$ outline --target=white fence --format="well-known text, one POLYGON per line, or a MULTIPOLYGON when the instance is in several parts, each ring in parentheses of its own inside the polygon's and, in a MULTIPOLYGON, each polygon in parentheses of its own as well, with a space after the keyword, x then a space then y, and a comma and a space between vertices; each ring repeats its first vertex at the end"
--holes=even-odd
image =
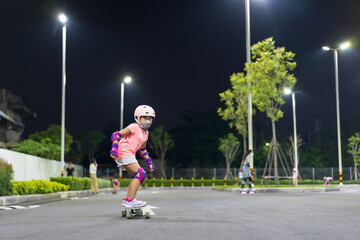
MULTIPOLYGON (((8 150, 4 149, 0 149, 0 158, 6 161, 12 165, 14 172, 14 180, 19 181, 36 180, 40 179, 44 180, 48 180, 52 177, 60 176, 61 172, 61 165, 60 161, 46 159, 35 156, 29 155, 8 150)), ((83 175, 83 167, 79 165, 72 164, 76 172, 76 175, 82 177, 83 175)), ((66 163, 65 168, 68 167, 66 163)))

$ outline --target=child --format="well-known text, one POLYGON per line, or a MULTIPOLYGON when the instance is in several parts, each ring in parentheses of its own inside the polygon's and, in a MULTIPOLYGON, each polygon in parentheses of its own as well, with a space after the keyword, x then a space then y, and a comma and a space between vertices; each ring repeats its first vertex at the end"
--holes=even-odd
POLYGON ((140 201, 135 199, 138 189, 145 179, 146 175, 145 171, 139 164, 135 157, 136 151, 138 151, 140 155, 146 162, 151 173, 154 169, 154 165, 147 151, 146 146, 149 133, 147 129, 151 126, 152 122, 155 117, 155 111, 150 106, 144 105, 140 105, 135 109, 134 118, 136 122, 129 125, 125 128, 112 134, 112 140, 113 144, 109 155, 115 160, 118 166, 123 170, 125 169, 133 178, 128 187, 128 191, 126 197, 121 204, 125 207, 140 207, 145 206, 148 202, 140 201))
POLYGON ((250 171, 250 160, 252 155, 253 157, 253 153, 252 150, 249 150, 246 157, 242 168, 243 176, 242 186, 241 187, 240 191, 242 194, 244 190, 243 190, 247 180, 248 180, 249 187, 248 192, 251 192, 252 190, 252 177, 250 171))
POLYGON ((120 183, 119 182, 118 180, 111 177, 110 180, 112 184, 114 189, 113 194, 116 194, 119 188, 120 183))
POLYGON ((324 176, 323 179, 325 181, 324 185, 330 186, 331 185, 330 182, 331 181, 334 179, 332 177, 328 177, 324 176))

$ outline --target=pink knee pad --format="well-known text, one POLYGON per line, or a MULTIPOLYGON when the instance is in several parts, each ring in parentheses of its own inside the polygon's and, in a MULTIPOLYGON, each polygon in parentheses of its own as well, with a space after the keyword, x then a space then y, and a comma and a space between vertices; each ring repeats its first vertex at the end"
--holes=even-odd
POLYGON ((138 179, 140 182, 141 185, 144 181, 146 176, 146 173, 143 168, 139 168, 134 174, 134 177, 132 178, 138 179), (137 176, 138 175, 140 176, 137 176))

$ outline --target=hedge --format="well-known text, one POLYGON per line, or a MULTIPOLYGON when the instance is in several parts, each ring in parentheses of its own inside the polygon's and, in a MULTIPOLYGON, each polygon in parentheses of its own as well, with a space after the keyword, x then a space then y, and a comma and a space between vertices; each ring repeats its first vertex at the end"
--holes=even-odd
POLYGON ((62 191, 68 191, 69 187, 66 185, 59 183, 55 182, 51 182, 48 180, 34 180, 30 181, 12 181, 13 189, 13 195, 18 195, 37 194, 41 194, 57 192, 62 191))
MULTIPOLYGON (((49 181, 61 183, 69 186, 69 190, 73 190, 71 191, 78 190, 85 190, 90 189, 91 185, 91 179, 86 177, 85 178, 75 177, 51 177, 49 181)), ((99 189, 103 188, 107 188, 112 187, 110 180, 109 180, 98 178, 97 180, 99 189)))
POLYGON ((2 196, 11 195, 13 191, 13 187, 11 181, 13 177, 13 170, 12 165, 8 163, 4 160, 0 158, 0 196, 2 196))

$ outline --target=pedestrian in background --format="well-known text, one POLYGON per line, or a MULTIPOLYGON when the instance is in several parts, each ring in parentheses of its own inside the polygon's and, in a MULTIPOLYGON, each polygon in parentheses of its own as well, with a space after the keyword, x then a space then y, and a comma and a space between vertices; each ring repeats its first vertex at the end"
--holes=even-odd
POLYGON ((90 171, 91 185, 91 192, 94 194, 98 194, 98 185, 96 173, 97 171, 98 164, 97 164, 95 159, 92 159, 90 166, 89 173, 90 171))
POLYGON ((72 162, 69 162, 68 167, 67 169, 66 167, 67 175, 67 176, 71 176, 72 177, 76 176, 76 174, 75 170, 72 166, 72 162))
POLYGON ((116 194, 119 188, 120 184, 118 180, 113 178, 112 176, 110 179, 110 180, 112 184, 114 189, 113 194, 116 194))

